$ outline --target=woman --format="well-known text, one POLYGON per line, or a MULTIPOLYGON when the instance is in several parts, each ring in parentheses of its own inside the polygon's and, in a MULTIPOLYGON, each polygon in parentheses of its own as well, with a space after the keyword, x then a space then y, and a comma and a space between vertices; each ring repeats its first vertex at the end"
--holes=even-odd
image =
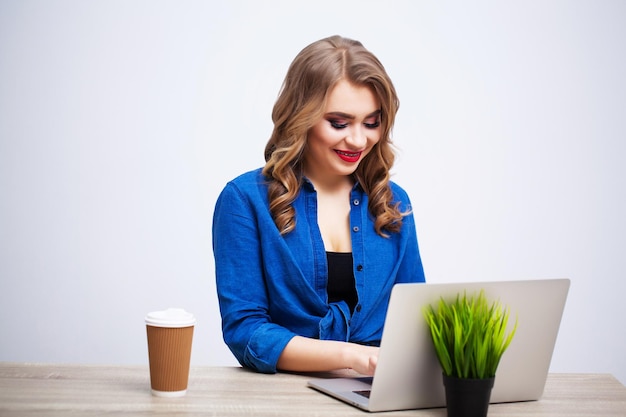
POLYGON ((390 134, 398 107, 398 100, 392 83, 378 59, 356 41, 334 36, 314 43, 304 48, 291 64, 273 111, 274 130, 265 150, 266 166, 242 175, 227 184, 217 200, 213 223, 213 240, 217 286, 224 340, 240 363, 259 372, 273 373, 278 370, 307 372, 349 368, 370 376, 375 370, 386 310, 392 286, 400 282, 424 282, 424 276, 409 199, 405 191, 391 181, 389 172, 394 160, 390 134))

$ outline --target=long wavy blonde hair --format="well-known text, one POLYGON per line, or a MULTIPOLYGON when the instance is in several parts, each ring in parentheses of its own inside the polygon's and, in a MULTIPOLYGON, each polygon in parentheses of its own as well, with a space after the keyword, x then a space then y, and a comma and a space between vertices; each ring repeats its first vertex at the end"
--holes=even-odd
POLYGON ((390 170, 395 159, 390 136, 399 104, 395 89, 381 62, 358 41, 337 36, 333 36, 313 43, 303 49, 296 57, 290 66, 272 113, 274 129, 265 149, 265 164, 263 173, 269 182, 268 196, 271 214, 281 234, 287 234, 295 228, 295 211, 292 204, 300 190, 302 182, 302 162, 309 129, 323 117, 327 96, 338 81, 344 80, 371 88, 381 104, 381 139, 361 162, 353 175, 369 197, 368 209, 375 218, 375 229, 378 234, 386 237, 388 232, 400 231, 404 214, 398 210, 399 203, 393 204, 393 195, 389 184, 390 170))

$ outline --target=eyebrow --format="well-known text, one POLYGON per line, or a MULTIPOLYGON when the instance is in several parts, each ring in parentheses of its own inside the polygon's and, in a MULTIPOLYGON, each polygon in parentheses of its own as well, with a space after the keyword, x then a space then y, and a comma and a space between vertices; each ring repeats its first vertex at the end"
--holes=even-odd
MULTIPOLYGON (((334 116, 350 120, 355 120, 356 116, 349 114, 341 112, 330 112, 325 114, 326 117, 333 116, 334 116)), ((379 109, 365 116, 366 119, 371 117, 380 115, 382 113, 381 109, 379 109)))

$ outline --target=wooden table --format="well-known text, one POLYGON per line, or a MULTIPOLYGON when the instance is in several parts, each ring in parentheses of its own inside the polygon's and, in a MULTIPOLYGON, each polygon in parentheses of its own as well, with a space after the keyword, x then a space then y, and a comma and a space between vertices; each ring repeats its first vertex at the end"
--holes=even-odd
MULTIPOLYGON (((140 416, 156 415, 179 416, 324 416, 365 416, 369 414, 306 387, 306 382, 312 375, 279 374, 273 375, 258 374, 236 367, 192 367, 187 395, 180 398, 159 398, 151 395, 148 366, 109 366, 28 364, 0 363, 0 417, 43 416, 84 416, 107 415, 140 416)), ((626 388, 609 374, 549 374, 543 398, 538 401, 507 404, 491 404, 488 416, 605 416, 626 416, 626 388)), ((445 408, 425 410, 412 410, 375 414, 381 416, 446 416, 445 408)))

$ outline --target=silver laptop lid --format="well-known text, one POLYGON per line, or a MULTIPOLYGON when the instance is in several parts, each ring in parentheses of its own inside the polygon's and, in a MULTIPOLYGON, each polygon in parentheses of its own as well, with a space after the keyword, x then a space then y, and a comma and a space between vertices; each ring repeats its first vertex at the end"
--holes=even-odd
POLYGON ((518 325, 513 341, 505 353, 498 368, 490 402, 504 402, 538 400, 543 392, 570 283, 569 279, 536 280, 432 284, 397 284, 393 289, 385 322, 378 363, 368 407, 369 411, 379 411, 437 407, 446 406, 440 367, 436 358, 422 310, 428 305, 437 303, 440 297, 453 298, 465 292, 469 295, 484 290, 489 300, 497 300, 510 308, 510 323, 511 327, 517 317, 518 325))

